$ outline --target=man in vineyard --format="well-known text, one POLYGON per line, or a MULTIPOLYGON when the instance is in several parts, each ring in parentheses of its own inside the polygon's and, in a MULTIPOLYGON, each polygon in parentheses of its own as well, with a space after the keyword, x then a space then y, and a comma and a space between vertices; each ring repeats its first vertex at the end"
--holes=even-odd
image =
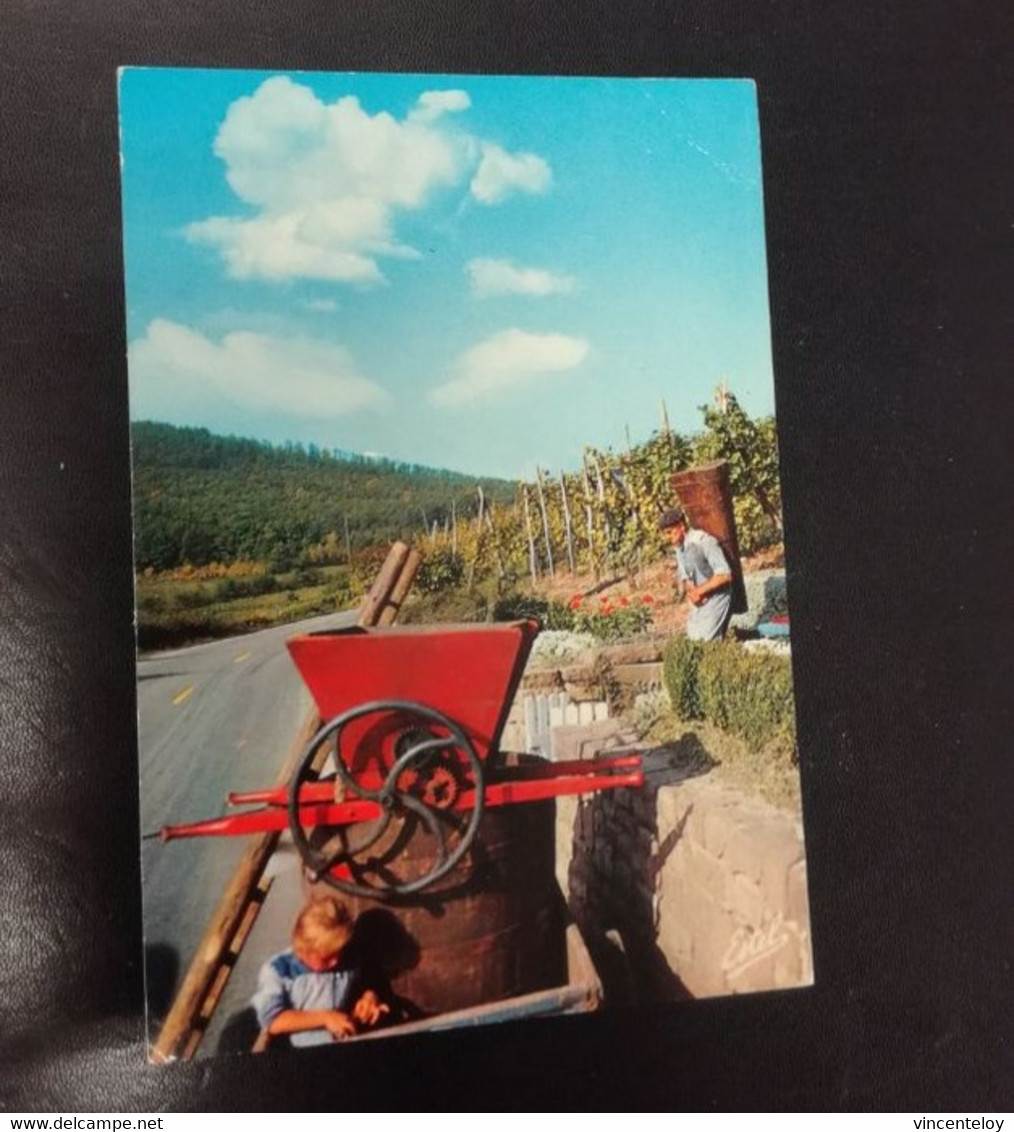
POLYGON ((693 607, 687 622, 686 633, 689 639, 706 641, 719 640, 724 636, 731 614, 732 572, 718 539, 701 530, 691 529, 685 514, 680 508, 665 511, 659 521, 660 529, 666 533, 674 548, 678 576, 684 593, 693 607))

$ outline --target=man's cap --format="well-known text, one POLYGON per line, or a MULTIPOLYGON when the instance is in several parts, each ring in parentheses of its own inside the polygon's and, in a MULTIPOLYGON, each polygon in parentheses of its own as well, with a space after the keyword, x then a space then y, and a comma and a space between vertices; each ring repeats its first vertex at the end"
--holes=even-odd
POLYGON ((659 520, 659 530, 665 530, 671 528, 679 524, 687 525, 687 520, 684 511, 680 508, 672 508, 663 512, 659 520))

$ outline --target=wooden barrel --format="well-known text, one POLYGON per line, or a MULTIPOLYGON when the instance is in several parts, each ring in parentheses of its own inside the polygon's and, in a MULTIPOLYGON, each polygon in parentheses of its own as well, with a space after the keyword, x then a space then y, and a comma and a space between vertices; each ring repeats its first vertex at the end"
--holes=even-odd
MULTIPOLYGON (((565 984, 567 977, 562 904, 554 875, 555 803, 551 801, 488 809, 469 851, 450 873, 419 893, 383 901, 337 893, 323 882, 308 887, 310 891, 340 896, 356 919, 354 942, 366 965, 380 970, 409 1011, 427 1015, 467 1008, 565 984)), ((434 837, 419 826, 398 850, 398 879, 410 879, 428 873, 439 858, 434 837)), ((455 833, 451 832, 446 843, 451 847, 455 833)))
POLYGON ((672 478, 673 489, 692 526, 709 533, 720 542, 731 568, 732 576, 731 611, 734 615, 747 612, 748 607, 739 550, 727 461, 719 461, 673 473, 672 478))

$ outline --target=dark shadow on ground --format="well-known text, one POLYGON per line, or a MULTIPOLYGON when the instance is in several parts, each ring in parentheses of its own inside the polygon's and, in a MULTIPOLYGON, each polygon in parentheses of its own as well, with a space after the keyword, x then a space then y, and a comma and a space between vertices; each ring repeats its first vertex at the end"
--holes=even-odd
POLYGON ((696 734, 689 733, 674 742, 644 755, 645 784, 642 788, 603 791, 581 802, 573 831, 573 854, 569 871, 570 907, 603 983, 605 1006, 628 1006, 688 999, 692 996, 656 945, 655 903, 653 898, 657 876, 681 839, 691 808, 660 843, 657 824, 657 795, 660 787, 707 773, 716 764, 696 734))
POLYGON ((255 1011, 252 1006, 231 1014, 220 1034, 216 1048, 216 1054, 250 1052, 253 1048, 260 1031, 255 1011))
POLYGON ((356 921, 350 951, 351 959, 366 972, 366 980, 388 1006, 389 1012, 384 1021, 384 1026, 417 1020, 425 1015, 422 1009, 410 999, 395 992, 392 985, 398 977, 415 969, 420 962, 421 950, 418 942, 393 913, 385 909, 373 908, 359 915, 356 921))

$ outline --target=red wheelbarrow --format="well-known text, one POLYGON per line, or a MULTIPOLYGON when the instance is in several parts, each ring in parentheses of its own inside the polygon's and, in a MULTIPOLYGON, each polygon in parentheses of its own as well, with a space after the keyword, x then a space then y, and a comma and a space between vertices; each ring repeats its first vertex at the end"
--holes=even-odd
POLYGON ((355 628, 296 636, 287 642, 290 653, 325 722, 304 750, 288 787, 229 794, 229 804, 258 807, 224 817, 162 829, 162 839, 208 835, 237 835, 289 829, 312 882, 322 881, 349 895, 391 901, 427 889, 451 873, 470 850, 486 809, 644 783, 638 754, 554 764, 532 756, 505 756, 498 744, 538 627, 533 620, 499 624, 355 628), (418 832, 430 847, 423 862, 406 847, 418 832))

